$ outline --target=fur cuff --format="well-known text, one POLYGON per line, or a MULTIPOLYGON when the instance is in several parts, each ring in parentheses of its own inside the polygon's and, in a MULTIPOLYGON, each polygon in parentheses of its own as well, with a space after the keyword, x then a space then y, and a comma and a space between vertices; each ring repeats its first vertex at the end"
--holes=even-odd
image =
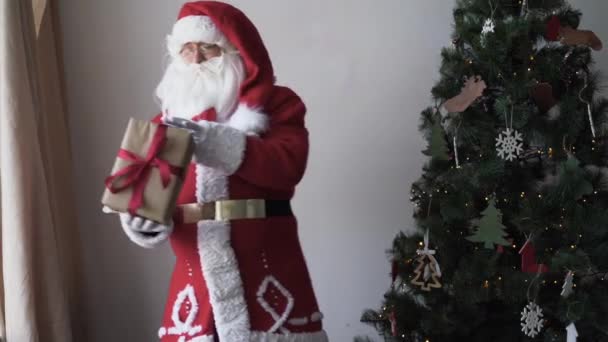
POLYGON ((254 135, 258 136, 268 130, 269 122, 268 116, 257 109, 251 108, 244 104, 240 104, 233 114, 230 117, 226 124, 243 132, 249 135, 254 135))

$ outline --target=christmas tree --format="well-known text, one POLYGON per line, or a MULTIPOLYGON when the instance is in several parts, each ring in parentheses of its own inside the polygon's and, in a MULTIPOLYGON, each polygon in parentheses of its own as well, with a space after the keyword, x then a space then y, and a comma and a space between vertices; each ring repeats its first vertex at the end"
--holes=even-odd
POLYGON ((565 341, 576 337, 580 341, 608 341, 608 147, 605 137, 608 132, 608 102, 597 94, 599 83, 597 74, 590 70, 593 50, 600 50, 603 44, 593 32, 579 29, 582 14, 561 0, 458 0, 454 12, 453 44, 442 51, 441 78, 431 91, 436 104, 421 113, 420 129, 429 143, 425 154, 432 156, 423 168, 423 176, 412 185, 411 197, 414 207, 415 233, 400 233, 395 239, 389 253, 392 264, 392 283, 379 309, 365 311, 361 320, 374 326, 387 341, 565 341))

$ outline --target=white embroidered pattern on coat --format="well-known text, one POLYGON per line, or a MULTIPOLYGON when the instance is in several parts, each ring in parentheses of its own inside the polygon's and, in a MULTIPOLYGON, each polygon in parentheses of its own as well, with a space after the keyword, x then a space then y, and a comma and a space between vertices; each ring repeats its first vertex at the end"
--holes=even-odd
MULTIPOLYGON (((158 334, 160 339, 166 335, 171 335, 178 336, 186 334, 191 337, 201 332, 203 327, 200 325, 193 325, 195 319, 198 313, 198 303, 194 291, 194 289, 189 283, 183 290, 179 292, 173 306, 171 318, 173 325, 172 327, 160 327, 158 334), (187 316, 183 322, 179 316, 179 312, 185 305, 187 316)), ((179 341, 181 341, 183 337, 183 341, 186 342, 185 336, 182 336, 179 341)))
POLYGON ((288 320, 288 324, 295 326, 303 326, 308 324, 309 322, 312 323, 322 320, 323 316, 321 312, 316 312, 312 314, 311 314, 310 318, 306 317, 294 318, 288 320))
POLYGON ((290 332, 282 326, 287 320, 294 306, 294 299, 290 292, 273 276, 269 275, 263 280, 257 292, 257 300, 264 310, 270 314, 275 321, 275 324, 267 332, 272 333, 279 329, 285 333, 290 332), (274 309, 264 298, 264 296, 267 291, 270 284, 274 285, 285 298, 287 301, 286 307, 280 316, 274 309))

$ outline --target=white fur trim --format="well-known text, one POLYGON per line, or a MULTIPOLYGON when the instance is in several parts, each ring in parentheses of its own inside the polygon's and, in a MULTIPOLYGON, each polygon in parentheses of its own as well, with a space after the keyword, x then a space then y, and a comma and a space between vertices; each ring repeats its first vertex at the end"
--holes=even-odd
POLYGON ((222 42, 228 41, 222 33, 208 16, 199 16, 191 15, 179 19, 174 25, 171 34, 167 36, 167 47, 170 54, 174 58, 178 56, 184 44, 190 42, 202 42, 210 44, 216 44, 221 45, 222 42))
POLYGON ((272 333, 281 328, 281 332, 287 332, 289 331, 281 326, 286 322, 289 315, 293 309, 294 303, 294 299, 292 295, 274 276, 270 275, 265 277, 260 286, 257 292, 257 301, 272 317, 275 321, 275 324, 266 332, 272 333), (264 295, 268 289, 269 284, 271 284, 275 286, 287 300, 287 304, 283 313, 280 316, 269 303, 264 299, 264 295))
POLYGON ((249 342, 328 342, 328 337, 325 331, 317 331, 319 332, 305 333, 297 333, 279 334, 263 332, 252 332, 249 342))
POLYGON ((224 173, 209 167, 197 163, 195 167, 196 177, 196 197, 198 203, 205 203, 220 200, 228 199, 228 178, 224 173))
POLYGON ((228 120, 226 124, 250 135, 260 135, 268 130, 269 122, 268 116, 260 111, 259 109, 251 108, 244 104, 240 104, 228 120))
POLYGON ((195 158, 196 162, 221 171, 228 175, 233 174, 239 167, 243 160, 246 143, 246 137, 244 133, 232 127, 226 125, 213 122, 204 122, 208 127, 205 131, 203 140, 197 144, 195 151, 195 158))
POLYGON ((202 270, 208 289, 217 331, 220 341, 225 342, 240 342, 249 340, 250 332, 250 324, 246 301, 244 297, 244 291, 237 261, 230 240, 230 223, 221 221, 199 221, 198 226, 198 249, 202 270))

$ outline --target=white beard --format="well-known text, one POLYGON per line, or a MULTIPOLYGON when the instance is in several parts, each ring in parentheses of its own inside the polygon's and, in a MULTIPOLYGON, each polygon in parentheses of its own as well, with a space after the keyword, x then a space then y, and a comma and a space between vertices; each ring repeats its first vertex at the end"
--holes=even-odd
POLYGON ((222 53, 222 55, 211 59, 200 64, 192 64, 188 65, 179 57, 172 60, 168 66, 163 77, 156 90, 156 94, 160 101, 163 114, 189 119, 210 108, 216 108, 218 122, 223 122, 227 120, 238 104, 238 98, 241 84, 245 76, 244 67, 241 57, 236 53, 222 53))

